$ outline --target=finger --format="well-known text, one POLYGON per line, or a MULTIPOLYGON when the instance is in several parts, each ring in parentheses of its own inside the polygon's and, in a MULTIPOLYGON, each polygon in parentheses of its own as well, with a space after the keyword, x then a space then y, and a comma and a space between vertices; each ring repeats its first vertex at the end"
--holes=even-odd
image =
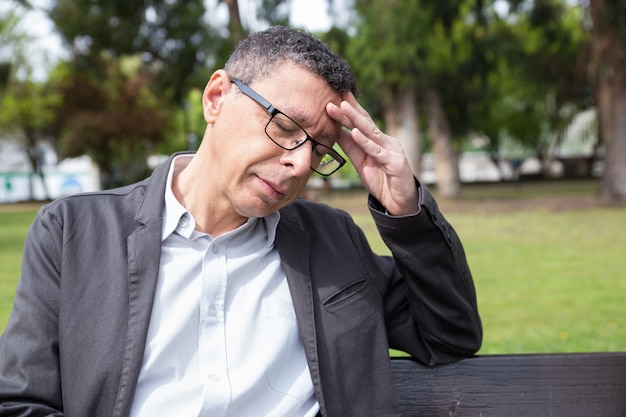
POLYGON ((328 103, 327 108, 327 112, 331 118, 337 121, 350 130, 349 135, 344 131, 338 141, 339 144, 353 162, 362 161, 369 155, 377 159, 384 153, 384 148, 386 141, 386 135, 378 128, 369 115, 360 105, 356 100, 353 94, 350 93, 343 96, 344 100, 338 106, 333 103, 328 103))
POLYGON ((374 141, 379 144, 384 144, 387 137, 378 127, 371 117, 368 112, 363 109, 360 104, 352 99, 353 103, 345 100, 340 103, 340 108, 345 116, 350 120, 348 127, 352 129, 356 128, 365 136, 369 139, 374 141))
POLYGON ((364 153, 360 146, 354 140, 352 134, 353 124, 348 116, 339 106, 331 102, 329 102, 326 107, 326 111, 331 118, 339 123, 341 126, 337 143, 344 151, 353 163, 354 165, 358 165, 365 157, 364 153))
POLYGON ((354 140, 352 131, 346 130, 342 130, 338 139, 337 144, 341 147, 348 157, 352 162, 355 167, 359 167, 364 160, 367 156, 367 155, 360 145, 354 140))
POLYGON ((369 114, 358 102, 352 93, 343 95, 341 102, 339 104, 329 103, 327 105, 327 113, 334 119, 350 129, 356 126, 358 122, 375 124, 369 114))
POLYGON ((326 111, 329 116, 334 120, 341 124, 341 125, 346 127, 350 129, 353 127, 351 122, 349 118, 339 106, 331 102, 329 102, 326 107, 326 111))
POLYGON ((359 128, 353 128, 351 132, 351 136, 355 144, 359 146, 365 153, 377 159, 379 158, 384 151, 384 149, 378 141, 373 138, 381 133, 374 125, 374 130, 370 134, 366 134, 362 132, 359 128))
POLYGON ((342 96, 342 100, 347 102, 353 106, 356 109, 362 112, 367 113, 363 107, 360 104, 352 92, 348 92, 342 96))

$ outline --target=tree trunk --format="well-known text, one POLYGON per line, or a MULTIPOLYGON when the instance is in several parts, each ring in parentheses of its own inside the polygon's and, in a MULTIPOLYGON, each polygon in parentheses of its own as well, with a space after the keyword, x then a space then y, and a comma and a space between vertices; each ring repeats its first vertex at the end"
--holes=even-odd
POLYGON ((43 170, 44 158, 43 151, 40 151, 37 145, 38 142, 33 132, 29 129, 25 129, 25 134, 26 140, 25 149, 31 168, 31 174, 29 174, 29 196, 30 200, 34 200, 34 174, 38 177, 41 183, 44 194, 44 200, 49 200, 49 194, 44 171, 43 170))
MULTIPOLYGON (((598 108, 600 115, 600 130, 604 147, 604 170, 599 191, 600 201, 607 203, 626 202, 626 80, 619 81, 614 78, 625 78, 622 76, 618 77, 612 76, 599 86, 597 94, 601 96, 600 101, 603 106, 598 108)), ((621 70, 626 71, 626 67, 621 70)))
POLYGON ((229 21, 228 25, 230 32, 230 37, 235 46, 239 43, 245 38, 246 34, 243 28, 237 0, 219 0, 219 2, 223 2, 227 4, 229 12, 229 21))
POLYGON ((419 176, 420 172, 421 150, 421 137, 419 129, 418 114, 416 105, 415 92, 414 87, 408 87, 395 95, 385 106, 383 111, 387 134, 400 140, 410 165, 415 175, 419 176))
POLYGON ((452 147, 451 131, 447 117, 444 111, 439 93, 434 89, 430 88, 426 93, 425 98, 428 130, 435 157, 436 164, 435 166, 437 189, 439 195, 444 198, 455 198, 459 196, 461 187, 458 161, 458 157, 452 147))
POLYGON ((599 121, 599 131, 605 152, 604 159, 604 172, 600 185, 599 196, 601 201, 607 203, 614 203, 626 201, 626 37, 620 34, 619 28, 613 26, 604 18, 610 11, 605 0, 591 0, 590 8, 593 25, 592 34, 592 55, 590 63, 589 72, 591 83, 595 88, 595 95, 599 121))

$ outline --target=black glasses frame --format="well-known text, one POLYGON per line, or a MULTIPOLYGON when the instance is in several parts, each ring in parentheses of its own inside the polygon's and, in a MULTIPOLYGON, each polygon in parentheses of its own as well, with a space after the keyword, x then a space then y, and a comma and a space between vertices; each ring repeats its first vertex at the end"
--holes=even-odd
POLYGON ((265 128, 265 133, 271 141, 281 148, 287 150, 292 150, 297 148, 309 141, 313 144, 313 147, 322 147, 327 154, 339 164, 335 169, 327 173, 321 172, 311 166, 310 168, 315 172, 323 176, 330 176, 342 167, 347 161, 335 150, 317 141, 311 137, 305 129, 301 127, 298 123, 286 114, 276 108, 268 101, 246 84, 239 80, 235 79, 231 79, 231 82, 235 84, 243 94, 247 96, 265 109, 271 116, 265 128), (299 128, 301 129, 305 136, 304 140, 291 147, 284 146, 274 140, 267 131, 267 128, 277 114, 280 114, 287 118, 299 128))

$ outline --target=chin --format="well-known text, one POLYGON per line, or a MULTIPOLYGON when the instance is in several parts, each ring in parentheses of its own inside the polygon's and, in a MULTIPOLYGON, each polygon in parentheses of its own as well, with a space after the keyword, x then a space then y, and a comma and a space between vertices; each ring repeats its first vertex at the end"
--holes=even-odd
POLYGON ((238 210, 239 215, 246 218, 262 218, 270 214, 279 210, 284 206, 283 204, 279 205, 277 204, 269 205, 264 202, 260 204, 252 206, 244 207, 238 210))

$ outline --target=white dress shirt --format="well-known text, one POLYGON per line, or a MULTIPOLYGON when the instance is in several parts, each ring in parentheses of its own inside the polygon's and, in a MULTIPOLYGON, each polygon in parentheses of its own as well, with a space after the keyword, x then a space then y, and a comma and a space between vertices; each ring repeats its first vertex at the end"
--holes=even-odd
POLYGON ((300 341, 293 304, 278 252, 274 245, 275 234, 279 219, 279 212, 262 219, 251 218, 241 227, 217 238, 196 231, 193 217, 176 199, 171 189, 172 178, 186 166, 191 156, 180 156, 175 159, 170 168, 166 189, 160 269, 141 371, 131 411, 131 417, 252 416, 276 417, 283 416, 313 417, 319 411, 304 351, 300 341))

